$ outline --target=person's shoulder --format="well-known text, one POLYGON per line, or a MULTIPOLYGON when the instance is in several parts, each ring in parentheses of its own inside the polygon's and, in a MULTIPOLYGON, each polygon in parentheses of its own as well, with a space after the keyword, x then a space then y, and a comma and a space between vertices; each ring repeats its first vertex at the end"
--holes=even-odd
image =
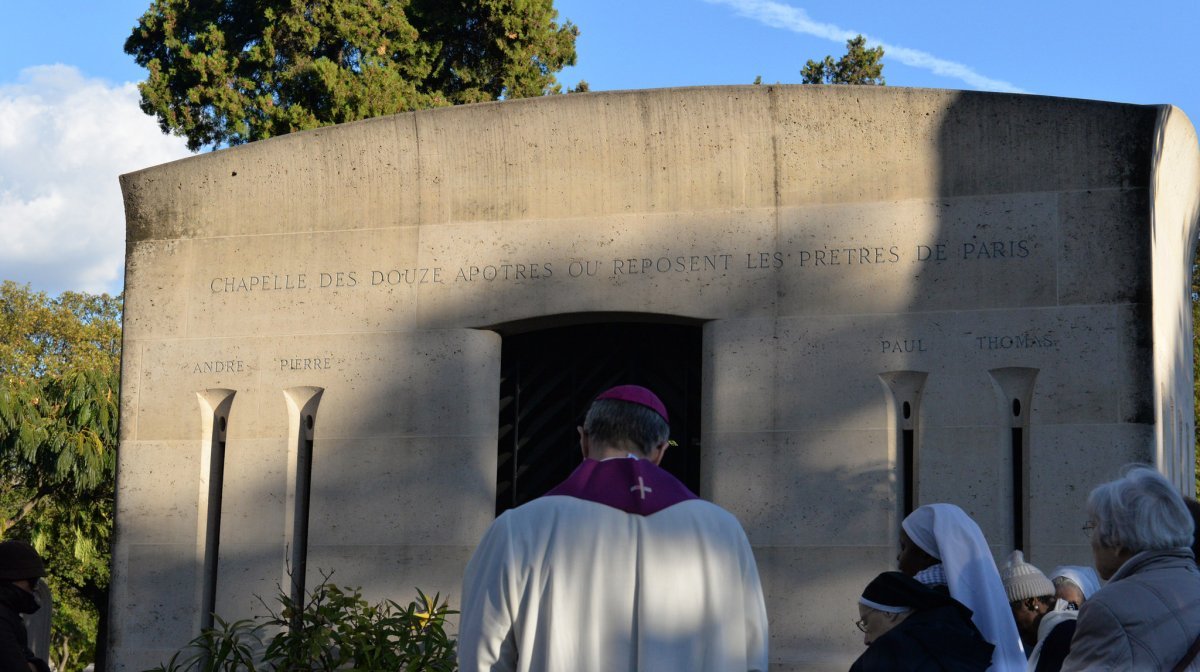
POLYGON ((550 494, 539 497, 507 511, 503 515, 511 515, 515 518, 534 516, 553 511, 566 511, 611 508, 603 504, 583 498, 570 495, 556 495, 550 494))
POLYGON ((1200 576, 1194 568, 1165 562, 1155 566, 1114 578, 1107 583, 1081 606, 1081 613, 1090 605, 1104 605, 1112 611, 1121 612, 1132 606, 1136 607, 1141 599, 1149 592, 1158 593, 1165 592, 1190 599, 1200 599, 1200 576))
POLYGON ((1062 620, 1053 625, 1045 638, 1048 642, 1056 640, 1064 640, 1069 643, 1075 632, 1077 625, 1077 619, 1072 618, 1062 620))
POLYGON ((944 606, 915 613, 883 636, 881 640, 895 633, 895 641, 912 649, 918 653, 907 654, 911 659, 921 654, 927 658, 918 669, 986 670, 990 667, 995 646, 986 640, 972 620, 969 611, 959 605, 949 604, 944 606))
POLYGON ((503 526, 513 529, 520 529, 530 526, 541 528, 545 526, 548 521, 573 520, 581 518, 590 518, 604 515, 606 511, 620 512, 603 504, 568 495, 545 495, 503 512, 494 522, 492 527, 503 526))
POLYGON ((1086 633, 1105 632, 1115 630, 1127 615, 1138 610, 1143 588, 1137 584, 1129 583, 1120 586, 1115 583, 1109 583, 1080 606, 1077 619, 1077 629, 1086 633))
POLYGON ((24 622, 19 613, 7 604, 0 602, 0 621, 16 624, 23 628, 24 628, 24 622))
POLYGON ((25 625, 19 614, 14 610, 6 605, 0 605, 0 641, 11 643, 12 641, 21 642, 25 632, 25 625))
POLYGON ((1096 595, 1107 591, 1111 594, 1119 593, 1115 588, 1151 583, 1166 583, 1190 587, 1200 587, 1200 573, 1193 558, 1187 549, 1165 549, 1154 551, 1147 551, 1137 554, 1123 565, 1096 595))
POLYGON ((691 499, 673 505, 649 517, 676 525, 684 521, 694 529, 703 529, 712 535, 723 536, 732 540, 746 541, 747 536, 738 518, 731 512, 711 502, 701 499, 691 499))
POLYGON ((932 663, 936 664, 917 640, 909 636, 909 633, 897 626, 874 641, 863 653, 851 668, 852 672, 871 672, 878 671, 899 672, 912 672, 925 669, 932 663))
POLYGON ((678 502, 662 511, 671 511, 677 514, 700 517, 720 523, 736 525, 740 528, 740 523, 734 514, 714 503, 700 498, 695 498, 678 502))
POLYGON ((538 544, 541 539, 554 534, 554 530, 560 527, 564 519, 569 519, 573 525, 582 520, 579 516, 564 512, 563 509, 576 506, 569 497, 542 497, 504 511, 491 522, 477 547, 476 554, 487 554, 490 549, 507 548, 512 549, 538 544))

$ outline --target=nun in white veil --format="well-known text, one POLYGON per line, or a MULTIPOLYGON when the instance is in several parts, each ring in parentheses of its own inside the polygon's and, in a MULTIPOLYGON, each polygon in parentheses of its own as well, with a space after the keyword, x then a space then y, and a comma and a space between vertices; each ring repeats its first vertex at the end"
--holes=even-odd
POLYGON ((1048 575, 1056 587, 1058 597, 1073 604, 1077 609, 1101 587, 1099 577, 1095 569, 1087 566, 1064 566, 1057 567, 1048 575))
MULTIPOLYGON (((944 581, 952 597, 971 609, 973 621, 985 638, 995 646, 991 669, 1006 672, 1026 669, 1026 660, 1009 603, 990 549, 979 526, 960 508, 951 504, 940 503, 922 506, 903 520, 902 527, 905 535, 923 554, 930 565, 914 577, 933 586, 944 581)), ((902 538, 901 569, 906 572, 904 557, 906 540, 902 538)))

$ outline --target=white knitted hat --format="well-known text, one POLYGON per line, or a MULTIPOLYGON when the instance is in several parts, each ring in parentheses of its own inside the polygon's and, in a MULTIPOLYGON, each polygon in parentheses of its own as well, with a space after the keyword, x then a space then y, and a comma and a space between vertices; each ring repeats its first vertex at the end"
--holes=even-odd
POLYGON ((1031 598, 1055 595, 1056 590, 1054 584, 1036 567, 1025 562, 1022 551, 1014 549, 1000 573, 1004 588, 1009 601, 1014 602, 1031 598))

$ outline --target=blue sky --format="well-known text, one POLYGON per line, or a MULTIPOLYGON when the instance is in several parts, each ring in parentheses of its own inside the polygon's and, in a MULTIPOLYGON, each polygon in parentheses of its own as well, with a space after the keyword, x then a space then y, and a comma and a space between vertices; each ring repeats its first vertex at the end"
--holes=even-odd
MULTIPOLYGON (((586 79, 593 90, 606 90, 751 83, 760 74, 764 82, 797 83, 805 60, 843 52, 845 39, 860 32, 886 48, 884 75, 889 85, 1005 91, 1142 104, 1172 103, 1200 121, 1200 77, 1194 44, 1200 41, 1200 0, 1148 0, 1140 3, 1091 0, 981 2, 934 0, 916 3, 875 0, 556 0, 560 16, 579 25, 578 64, 559 75, 566 86, 586 79)), ((0 0, 0 251, 0 279, 13 279, 53 293, 68 289, 115 292, 121 289, 124 246, 124 220, 117 175, 188 155, 181 140, 160 134, 154 119, 139 112, 134 85, 144 74, 122 50, 123 43, 149 0, 62 0, 55 2, 0 0)))

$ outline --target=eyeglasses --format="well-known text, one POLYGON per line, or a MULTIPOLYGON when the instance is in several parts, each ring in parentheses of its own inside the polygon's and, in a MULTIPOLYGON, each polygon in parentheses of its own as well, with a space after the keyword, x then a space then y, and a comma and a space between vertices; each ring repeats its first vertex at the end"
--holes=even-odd
POLYGON ((1089 520, 1081 528, 1085 536, 1091 539, 1097 526, 1096 521, 1089 520))
POLYGON ((865 619, 859 619, 854 621, 855 625, 861 632, 865 633, 867 630, 867 623, 865 619))

